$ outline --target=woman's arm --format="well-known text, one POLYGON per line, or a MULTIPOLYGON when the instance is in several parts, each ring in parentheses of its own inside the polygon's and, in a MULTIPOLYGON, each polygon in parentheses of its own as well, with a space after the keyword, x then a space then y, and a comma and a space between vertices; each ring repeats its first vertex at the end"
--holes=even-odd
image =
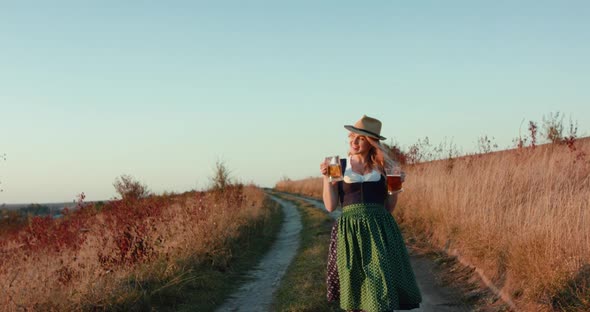
POLYGON ((323 201, 327 211, 331 212, 337 209, 338 203, 338 193, 337 182, 330 182, 329 177, 325 176, 323 178, 323 201))
POLYGON ((392 213, 397 203, 399 191, 391 195, 389 194, 386 195, 385 207, 389 213, 392 213))

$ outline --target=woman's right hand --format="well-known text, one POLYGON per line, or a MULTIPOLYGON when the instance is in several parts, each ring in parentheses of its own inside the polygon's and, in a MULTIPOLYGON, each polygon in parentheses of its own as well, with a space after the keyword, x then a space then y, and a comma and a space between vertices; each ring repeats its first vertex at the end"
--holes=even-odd
POLYGON ((324 162, 323 161, 320 165, 320 171, 323 176, 327 176, 328 174, 328 165, 324 162))

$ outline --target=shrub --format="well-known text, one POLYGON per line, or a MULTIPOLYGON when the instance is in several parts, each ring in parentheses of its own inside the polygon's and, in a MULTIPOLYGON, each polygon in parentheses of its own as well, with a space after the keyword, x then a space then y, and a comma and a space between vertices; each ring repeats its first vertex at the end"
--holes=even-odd
POLYGON ((211 188, 214 191, 222 191, 228 187, 231 184, 230 171, 227 167, 223 161, 217 161, 216 166, 214 170, 214 174, 211 178, 212 185, 211 188))
POLYGON ((132 200, 146 197, 150 195, 150 190, 149 192, 148 187, 129 175, 123 175, 117 178, 113 184, 117 192, 121 195, 122 199, 127 200, 132 200))

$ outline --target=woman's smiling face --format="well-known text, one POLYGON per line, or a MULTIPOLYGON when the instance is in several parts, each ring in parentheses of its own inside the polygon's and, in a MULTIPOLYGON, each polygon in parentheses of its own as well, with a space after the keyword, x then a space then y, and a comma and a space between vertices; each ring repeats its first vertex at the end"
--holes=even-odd
POLYGON ((369 139, 365 136, 350 132, 349 137, 350 153, 353 155, 359 155, 357 154, 366 155, 369 151, 372 145, 369 143, 369 139))

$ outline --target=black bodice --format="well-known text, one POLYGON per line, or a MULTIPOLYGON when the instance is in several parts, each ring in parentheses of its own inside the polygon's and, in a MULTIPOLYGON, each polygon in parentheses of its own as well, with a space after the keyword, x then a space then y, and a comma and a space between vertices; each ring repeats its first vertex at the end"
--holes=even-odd
POLYGON ((340 182, 342 186, 339 191, 342 202, 342 207, 353 204, 368 203, 383 205, 385 201, 387 191, 385 178, 382 174, 380 180, 376 181, 368 182, 346 183, 345 181, 340 182))

